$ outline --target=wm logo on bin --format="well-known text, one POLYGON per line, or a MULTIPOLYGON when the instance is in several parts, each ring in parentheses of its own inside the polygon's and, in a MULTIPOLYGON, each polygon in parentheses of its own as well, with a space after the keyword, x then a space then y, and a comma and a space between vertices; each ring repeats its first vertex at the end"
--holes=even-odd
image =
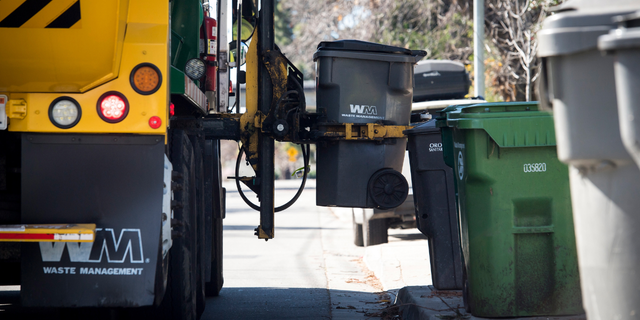
POLYGON ((60 262, 65 248, 66 248, 71 262, 101 263, 106 256, 107 263, 143 263, 144 259, 142 246, 142 242, 140 229, 122 229, 117 239, 113 228, 96 228, 96 240, 93 242, 73 243, 75 242, 40 242, 40 249, 43 262, 60 262))
POLYGON ((370 115, 377 115, 377 107, 375 106, 361 105, 356 105, 350 104, 350 107, 351 113, 363 114, 370 115))

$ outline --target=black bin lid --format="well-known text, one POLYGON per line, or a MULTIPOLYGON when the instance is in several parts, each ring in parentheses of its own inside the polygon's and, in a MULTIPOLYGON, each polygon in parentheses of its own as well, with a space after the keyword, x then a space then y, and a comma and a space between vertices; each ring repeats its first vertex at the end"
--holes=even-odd
POLYGON ((318 51, 326 50, 339 51, 354 51, 375 53, 398 54, 402 54, 414 56, 426 56, 426 51, 418 50, 412 50, 404 48, 357 40, 338 40, 336 41, 322 41, 318 46, 318 51))
POLYGON ((402 132, 408 136, 416 135, 429 134, 437 132, 438 133, 440 132, 440 128, 436 127, 436 119, 431 119, 426 122, 411 129, 403 131, 405 132, 402 132))

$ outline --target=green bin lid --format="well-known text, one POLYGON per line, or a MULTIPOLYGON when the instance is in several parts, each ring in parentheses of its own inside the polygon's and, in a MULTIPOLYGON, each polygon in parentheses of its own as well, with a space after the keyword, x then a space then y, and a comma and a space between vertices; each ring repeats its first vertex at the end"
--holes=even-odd
POLYGON ((482 129, 501 147, 529 147, 552 146, 556 145, 553 117, 550 113, 539 110, 538 102, 501 102, 497 103, 486 103, 463 106, 451 106, 440 112, 445 116, 438 118, 437 127, 451 127, 461 129, 482 129))

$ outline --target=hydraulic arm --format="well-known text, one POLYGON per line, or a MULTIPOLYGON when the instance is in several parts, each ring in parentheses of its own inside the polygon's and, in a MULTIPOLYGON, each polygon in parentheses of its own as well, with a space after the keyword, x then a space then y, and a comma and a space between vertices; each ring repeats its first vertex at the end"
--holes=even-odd
MULTIPOLYGON (((231 46, 237 48, 235 58, 236 66, 240 65, 243 45, 245 41, 250 40, 248 51, 246 57, 246 110, 242 114, 222 113, 212 114, 204 118, 205 136, 221 139, 231 139, 241 141, 242 145, 238 161, 244 153, 248 162, 256 173, 254 177, 235 177, 238 183, 242 182, 256 193, 260 202, 259 206, 252 204, 243 197, 251 207, 260 211, 260 224, 256 229, 256 235, 261 239, 270 239, 274 237, 274 212, 281 208, 274 208, 274 140, 284 141, 307 145, 302 147, 305 158, 304 178, 308 174, 308 144, 324 141, 375 141, 379 143, 404 137, 403 131, 411 127, 407 125, 396 125, 381 121, 377 123, 337 123, 328 120, 324 112, 306 112, 303 86, 303 75, 282 53, 274 42, 274 24, 273 20, 275 4, 273 0, 261 0, 258 15, 254 2, 246 0, 239 4, 234 3, 234 35, 239 36, 231 46), (250 39, 244 39, 244 35, 252 35, 250 39), (252 29, 248 31, 242 29, 247 27, 252 29)), ((239 111, 239 92, 236 92, 236 111, 239 111)), ((288 207, 291 202, 282 207, 288 207)))

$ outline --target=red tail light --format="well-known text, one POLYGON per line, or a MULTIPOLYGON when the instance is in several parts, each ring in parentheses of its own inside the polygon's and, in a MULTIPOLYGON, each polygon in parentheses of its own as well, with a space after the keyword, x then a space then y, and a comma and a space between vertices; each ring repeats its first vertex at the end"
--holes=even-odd
POLYGON ((232 81, 230 81, 229 86, 229 93, 232 93, 233 91, 233 85, 232 81))
POLYGON ((152 129, 156 129, 160 128, 160 127, 162 123, 161 118, 157 116, 152 116, 149 120, 149 124, 152 129))
POLYGON ((98 99, 98 103, 97 107, 99 116, 105 121, 111 123, 116 123, 121 121, 127 116, 129 109, 129 105, 127 99, 121 93, 115 92, 107 92, 98 99))
POLYGON ((175 107, 173 103, 170 103, 170 116, 174 116, 175 114, 175 107))

